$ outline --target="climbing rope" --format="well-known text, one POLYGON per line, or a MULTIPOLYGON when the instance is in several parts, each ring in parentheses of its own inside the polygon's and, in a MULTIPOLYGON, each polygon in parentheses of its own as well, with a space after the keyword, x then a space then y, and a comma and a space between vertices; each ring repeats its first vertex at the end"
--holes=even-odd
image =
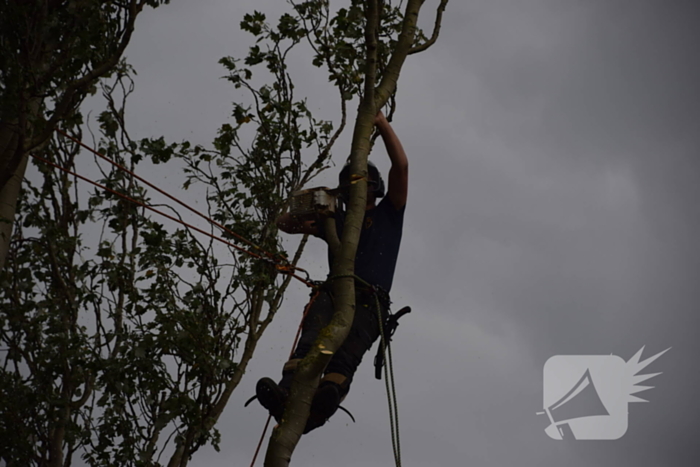
POLYGON ((125 167, 86 145, 79 140, 56 128, 58 133, 68 138, 112 165, 133 177, 189 210, 230 235, 257 249, 261 253, 256 253, 227 241, 221 238, 165 213, 143 202, 136 200, 125 194, 112 189, 48 160, 34 154, 30 154, 33 158, 115 195, 129 202, 145 208, 175 222, 209 237, 250 256, 272 264, 278 271, 288 274, 308 286, 313 288, 313 284, 307 271, 292 264, 282 255, 275 255, 265 250, 254 243, 200 212, 173 196, 144 179, 125 167), (305 274, 306 278, 299 277, 294 271, 299 271, 305 274))
POLYGON ((271 415, 268 415, 264 428, 259 441, 256 448, 250 467, 254 467, 256 460, 263 442, 268 428, 272 417, 271 415))
POLYGON ((251 241, 227 228, 223 225, 212 219, 170 194, 144 179, 126 167, 109 158, 92 148, 88 146, 76 138, 59 129, 55 129, 58 133, 69 139, 115 167, 126 173, 175 202, 214 225, 218 227, 227 233, 241 241, 258 250, 271 259, 276 259, 274 255, 266 251, 262 248, 251 241))
POLYGON ((395 460, 397 467, 401 467, 401 459, 398 412, 398 405, 395 386, 391 348, 387 341, 383 327, 383 321, 380 314, 379 321, 382 351, 385 357, 384 376, 389 408, 391 432, 392 436, 392 444, 395 460))
POLYGON ((151 211, 179 224, 220 242, 239 251, 247 254, 253 257, 273 264, 278 271, 288 274, 306 284, 312 286, 313 284, 308 276, 308 272, 302 269, 292 265, 278 263, 273 260, 238 246, 206 231, 157 209, 141 201, 134 199, 123 193, 117 191, 74 172, 39 156, 31 154, 32 157, 48 165, 58 169, 75 177, 113 194, 127 201, 151 211), (298 270, 306 273, 307 278, 305 279, 291 272, 293 270, 298 270))

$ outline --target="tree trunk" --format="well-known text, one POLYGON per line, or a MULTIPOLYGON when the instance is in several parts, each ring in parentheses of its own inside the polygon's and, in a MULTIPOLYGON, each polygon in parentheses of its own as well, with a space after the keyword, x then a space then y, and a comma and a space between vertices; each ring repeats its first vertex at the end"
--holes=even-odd
MULTIPOLYGON (((350 188, 350 199, 338 253, 335 257, 332 269, 334 302, 335 312, 329 325, 321 331, 313 347, 297 368, 281 423, 273 430, 266 454, 265 467, 287 467, 296 446, 303 432, 310 410, 311 403, 323 372, 333 355, 342 344, 349 332, 354 316, 355 306, 354 262, 366 206, 367 178, 367 161, 370 148, 370 140, 375 116, 395 91, 398 78, 403 64, 413 45, 419 12, 424 0, 409 0, 397 46, 388 64, 381 83, 376 88, 377 54, 377 35, 379 24, 379 0, 366 0, 365 5, 366 25, 365 29, 366 49, 365 89, 358 111, 352 142, 350 174, 362 175, 350 188)), ((329 245, 337 249, 337 239, 331 239, 329 245)))
POLYGON ((17 202, 28 161, 28 155, 25 154, 20 162, 19 166, 15 172, 5 185, 0 192, 0 270, 3 268, 6 260, 12 235, 17 202))
POLYGON ((15 156, 19 139, 18 136, 17 122, 0 121, 0 190, 12 174, 11 163, 15 156))
MULTIPOLYGON (((19 125, 10 124, 3 122, 0 132, 0 166, 6 172, 1 174, 0 179, 7 182, 0 186, 0 271, 4 268, 12 235, 18 199, 28 162, 29 154, 24 149, 33 132, 33 123, 37 121, 42 103, 39 98, 33 98, 28 100, 25 117, 11 120, 11 122, 18 121, 19 125), (24 128, 17 128, 25 121, 24 128)), ((37 150, 42 149, 43 145, 38 145, 37 150)))

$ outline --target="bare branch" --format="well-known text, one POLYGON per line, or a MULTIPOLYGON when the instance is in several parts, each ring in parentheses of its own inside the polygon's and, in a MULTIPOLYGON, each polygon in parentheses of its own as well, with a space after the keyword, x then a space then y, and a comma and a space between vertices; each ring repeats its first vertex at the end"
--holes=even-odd
POLYGON ((81 94, 93 83, 98 79, 110 71, 113 67, 117 65, 129 43, 134 30, 135 19, 144 7, 144 2, 139 2, 136 0, 130 0, 128 19, 120 42, 114 53, 104 61, 95 67, 85 75, 67 84, 64 92, 62 96, 55 105, 53 114, 44 127, 42 133, 31 142, 25 150, 27 152, 34 150, 48 139, 56 126, 65 116, 78 102, 81 94))
POLYGON ((441 2, 437 9, 436 18, 431 38, 424 43, 413 47, 408 51, 408 55, 421 52, 426 50, 434 44, 438 38, 441 26, 442 18, 444 11, 449 0, 441 0, 441 2))
POLYGON ((401 32, 394 50, 384 72, 382 79, 375 92, 376 108, 382 108, 386 103, 390 96, 395 92, 400 72, 407 55, 413 44, 419 13, 424 0, 408 0, 404 15, 404 19, 401 32))

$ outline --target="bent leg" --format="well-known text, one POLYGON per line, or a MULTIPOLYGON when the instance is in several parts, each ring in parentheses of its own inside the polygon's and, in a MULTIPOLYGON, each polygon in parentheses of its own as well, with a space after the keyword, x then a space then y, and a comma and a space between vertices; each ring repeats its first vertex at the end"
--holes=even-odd
MULTIPOLYGON (((358 291, 356 298, 356 311, 351 329, 345 341, 329 363, 324 380, 335 382, 341 386, 341 397, 345 397, 349 389, 353 376, 360 364, 365 353, 369 350, 380 335, 378 312, 374 296, 365 292, 358 291)), ((387 312, 380 305, 382 316, 387 312)))
POLYGON ((358 291, 356 298, 356 311, 351 329, 345 341, 335 354, 327 366, 325 374, 320 383, 317 395, 314 399, 314 405, 304 433, 324 425, 329 418, 337 411, 338 407, 349 391, 353 376, 360 364, 365 353, 369 350, 380 334, 375 300, 374 296, 358 291))
POLYGON ((302 324, 302 331, 297 346, 294 351, 290 360, 286 362, 283 368, 282 378, 278 386, 288 389, 290 388, 294 373, 298 364, 308 353, 317 338, 320 331, 329 324, 334 312, 333 302, 329 292, 323 288, 310 306, 308 312, 302 324))

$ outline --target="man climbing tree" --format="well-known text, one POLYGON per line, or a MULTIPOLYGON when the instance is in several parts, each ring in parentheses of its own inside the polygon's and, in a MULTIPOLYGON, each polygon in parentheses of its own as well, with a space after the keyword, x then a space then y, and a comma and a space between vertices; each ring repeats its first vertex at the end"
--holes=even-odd
MULTIPOLYGON (((349 194, 342 222, 342 235, 338 235, 336 222, 331 218, 324 220, 323 233, 333 257, 328 286, 332 291, 334 313, 327 326, 322 329, 306 354, 296 366, 280 423, 272 432, 265 457, 265 467, 287 467, 297 444, 303 433, 312 426, 307 423, 315 397, 317 409, 326 397, 333 403, 333 389, 327 389, 317 394, 317 389, 331 362, 342 349, 356 321, 355 314, 364 308, 362 303, 356 303, 355 285, 364 285, 359 264, 360 238, 367 221, 367 190, 372 170, 367 159, 371 145, 372 133, 379 111, 389 104, 393 110, 398 80, 405 61, 409 55, 425 51, 437 41, 443 12, 449 0, 439 0, 432 34, 428 39, 416 26, 424 0, 409 0, 395 5, 391 2, 379 0, 352 0, 350 9, 342 9, 329 25, 331 32, 345 31, 352 40, 341 40, 329 50, 337 51, 339 60, 333 59, 330 63, 341 63, 339 70, 331 75, 332 80, 342 80, 348 76, 358 83, 357 92, 359 99, 352 140, 348 172, 350 179, 349 194)), ((397 420, 395 416, 395 397, 391 394, 390 411, 392 430, 392 443, 397 467, 401 465, 397 420)), ((296 6, 306 22, 314 19, 314 13, 325 8, 309 9, 309 1, 296 6)), ((319 46, 315 64, 324 63, 323 51, 330 49, 319 46)))
MULTIPOLYGON (((354 375, 364 355, 380 335, 379 312, 385 320, 390 305, 389 292, 392 285, 401 238, 408 183, 408 162, 401 143, 381 110, 375 120, 375 124, 384 142, 391 161, 388 189, 385 196, 384 182, 379 171, 373 163, 368 163, 369 174, 365 214, 355 260, 355 269, 358 280, 355 286, 356 298, 356 310, 349 335, 329 363, 313 400, 304 433, 321 426, 335 413, 348 392, 354 375), (376 199, 384 197, 376 206, 376 199), (377 309, 377 302, 382 310, 377 309)), ((292 357, 284 366, 281 380, 278 385, 271 378, 263 378, 256 384, 256 394, 259 401, 279 423, 282 416, 296 366, 308 352, 322 329, 328 325, 334 312, 331 289, 325 286, 314 294, 303 325, 301 337, 292 357)), ((326 240, 324 222, 298 220, 289 212, 278 219, 278 227, 285 232, 293 234, 299 233, 310 234, 326 240)), ((349 163, 340 171, 339 180, 342 200, 347 200, 351 183, 349 163)), ((341 211, 335 214, 336 231, 342 236, 345 215, 341 211)), ((333 253, 329 247, 329 268, 333 263, 333 253)))

